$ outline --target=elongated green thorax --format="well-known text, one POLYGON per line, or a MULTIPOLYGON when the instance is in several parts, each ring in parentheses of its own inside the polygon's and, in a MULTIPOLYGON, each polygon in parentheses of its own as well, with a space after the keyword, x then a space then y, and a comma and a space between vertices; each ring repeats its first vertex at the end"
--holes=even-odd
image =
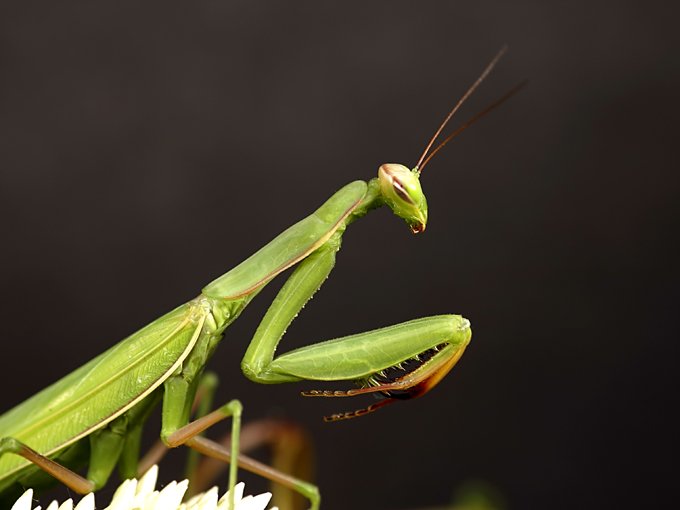
POLYGON ((312 214, 286 230, 250 257, 230 271, 212 282, 203 289, 203 294, 213 298, 234 300, 253 296, 269 281, 282 271, 299 262, 328 241, 336 231, 343 232, 345 226, 373 209, 385 204, 389 205, 395 214, 406 221, 414 234, 424 231, 427 223, 427 203, 419 181, 419 174, 399 164, 384 164, 379 167, 378 178, 369 182, 355 181, 343 187, 312 214))
POLYGON ((340 189, 313 213, 287 229, 262 248, 231 270, 204 287, 203 294, 210 297, 222 299, 238 299, 258 292, 264 285, 281 272, 302 260, 325 243, 339 228, 343 228, 347 219, 366 197, 368 185, 362 181, 354 181, 340 189))

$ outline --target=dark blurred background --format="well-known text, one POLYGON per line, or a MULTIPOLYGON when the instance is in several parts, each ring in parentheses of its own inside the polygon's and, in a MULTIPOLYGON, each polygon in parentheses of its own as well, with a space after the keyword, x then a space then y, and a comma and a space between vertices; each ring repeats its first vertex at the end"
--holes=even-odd
MULTIPOLYGON (((671 441, 675 434, 678 283, 677 252, 673 244, 678 225, 678 116, 680 73, 677 16, 660 2, 443 2, 255 2, 222 0, 193 2, 3 2, 0 6, 0 309, 1 333, 0 409, 8 409, 184 300, 316 207, 348 180, 372 178, 383 161, 413 165, 440 120, 505 42, 511 50, 458 116, 459 124, 525 78, 530 82, 523 91, 450 144, 422 174, 432 219, 425 234, 415 237, 385 209, 350 227, 334 274, 290 329, 281 349, 433 314, 457 312, 471 319, 475 337, 455 371, 427 396, 357 420, 324 425, 322 415, 371 402, 303 400, 297 393, 316 384, 258 386, 244 379, 238 368, 245 347, 280 283, 272 283, 231 328, 210 365, 222 377, 218 400, 243 399, 246 418, 291 417, 308 428, 316 446, 317 476, 326 509, 405 509, 448 502, 454 489, 472 478, 495 486, 513 509, 638 508, 663 501, 677 489, 671 441)), ((161 469, 165 479, 176 476, 183 455, 175 452, 161 469)), ((265 490, 266 483, 244 475, 250 490, 265 490)))

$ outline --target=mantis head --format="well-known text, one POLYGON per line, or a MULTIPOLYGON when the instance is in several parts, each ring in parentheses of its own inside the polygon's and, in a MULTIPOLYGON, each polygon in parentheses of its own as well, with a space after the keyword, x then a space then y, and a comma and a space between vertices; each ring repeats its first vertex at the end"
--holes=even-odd
POLYGON ((487 76, 508 48, 503 47, 487 66, 479 77, 456 104, 443 121, 426 147, 415 167, 411 170, 400 164, 390 163, 384 164, 379 167, 378 175, 381 193, 384 201, 392 209, 395 214, 405 220, 413 233, 419 233, 425 230, 428 217, 427 203, 420 184, 420 175, 427 163, 450 141, 473 123, 501 104, 522 87, 526 82, 521 83, 456 129, 432 150, 433 145, 453 116, 472 93, 487 76))
POLYGON ((426 229, 428 214, 427 203, 420 184, 418 170, 410 170, 403 165, 394 163, 387 163, 379 166, 378 176, 381 192, 385 202, 397 216, 405 220, 414 234, 422 232, 426 229))

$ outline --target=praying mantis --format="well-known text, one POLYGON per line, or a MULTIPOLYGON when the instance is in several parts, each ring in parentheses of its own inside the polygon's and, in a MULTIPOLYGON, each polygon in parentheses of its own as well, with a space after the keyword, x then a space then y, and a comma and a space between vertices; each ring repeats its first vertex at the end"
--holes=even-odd
POLYGON ((306 496, 313 510, 319 509, 320 495, 316 486, 275 470, 239 452, 242 405, 235 399, 200 417, 192 416, 192 408, 208 361, 228 327, 260 291, 281 272, 296 266, 265 314, 254 335, 241 362, 242 373, 251 381, 267 384, 302 381, 355 381, 359 388, 341 391, 317 390, 303 392, 303 396, 345 398, 373 393, 383 397, 368 407, 325 417, 331 422, 362 416, 394 402, 421 396, 437 384, 457 363, 471 339, 470 322, 459 315, 437 315, 313 344, 274 356, 287 327, 332 271, 347 226, 384 204, 416 234, 425 231, 428 218, 427 202, 420 183, 421 172, 436 153, 457 134, 516 92, 517 87, 462 125, 431 150, 449 120, 499 61, 505 48, 498 53, 446 117, 413 169, 394 163, 381 164, 376 178, 348 183, 310 215, 296 223, 237 266, 204 287, 199 296, 164 315, 0 417, 0 495, 19 486, 30 486, 48 475, 81 494, 102 488, 116 466, 124 477, 136 477, 143 426, 151 411, 161 403, 161 440, 170 448, 184 445, 207 456, 229 462, 229 489, 235 486, 238 466, 269 478, 306 496), (201 432, 230 417, 232 440, 228 447, 201 436, 201 432), (84 464, 88 466, 85 477, 74 472, 84 464))

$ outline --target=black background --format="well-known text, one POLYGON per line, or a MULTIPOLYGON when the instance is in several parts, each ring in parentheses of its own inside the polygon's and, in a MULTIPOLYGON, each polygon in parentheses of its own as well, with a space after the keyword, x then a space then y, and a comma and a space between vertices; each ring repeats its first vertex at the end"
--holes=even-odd
MULTIPOLYGON (((673 384, 677 351, 678 255, 671 243, 678 226, 678 94, 680 82, 676 17, 659 2, 405 1, 343 2, 3 2, 0 8, 0 316, 1 332, 0 409, 7 409, 199 291, 203 285, 229 269, 352 179, 370 179, 383 161, 413 165, 439 121, 504 42, 511 51, 465 107, 460 122, 525 78, 529 86, 450 145, 422 174, 431 216, 426 234, 414 237, 384 209, 349 228, 334 274, 290 330, 282 349, 431 314, 457 312, 471 319, 475 337, 455 371, 427 396, 345 424, 323 424, 320 416, 367 402, 303 400, 297 392, 317 385, 258 386, 240 375, 239 360, 278 283, 259 296, 230 330, 209 366, 221 375, 220 401, 243 399, 246 418, 286 415, 309 427, 316 445, 318 478, 326 509, 404 509, 447 502, 454 488, 470 479, 484 479, 500 490, 511 508, 637 508, 662 501, 674 486, 671 411, 678 406, 673 384)), ((246 477, 252 490, 265 489, 265 483, 246 477)), ((165 476, 180 476, 167 466, 165 476)))

